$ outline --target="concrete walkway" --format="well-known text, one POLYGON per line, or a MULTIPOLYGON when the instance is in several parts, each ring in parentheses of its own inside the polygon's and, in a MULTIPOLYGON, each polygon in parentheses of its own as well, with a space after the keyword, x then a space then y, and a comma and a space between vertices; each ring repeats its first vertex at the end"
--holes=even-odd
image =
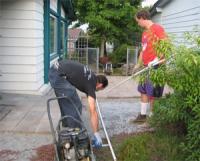
MULTIPOLYGON (((0 107, 2 110, 0 117, 0 132, 15 132, 38 133, 49 133, 50 128, 47 113, 47 108, 46 103, 48 99, 55 96, 52 89, 47 95, 41 96, 30 95, 12 94, 1 94, 2 99, 0 101, 0 107)), ((107 93, 107 90, 111 88, 118 83, 127 77, 118 76, 114 77, 108 77, 109 82, 109 86, 105 90, 97 92, 97 98, 128 98, 139 97, 139 93, 137 91, 137 84, 132 80, 130 80, 115 89, 114 89, 107 93)), ((53 106, 52 111, 52 116, 56 121, 60 117, 58 105, 55 100, 51 105, 53 106)), ((85 93, 78 92, 81 98, 85 98, 85 93)))
MULTIPOLYGON (((54 97, 54 93, 52 89, 49 93, 43 96, 24 95, 12 94, 1 94, 0 105, 0 161, 14 160, 15 161, 30 161, 30 155, 35 155, 34 148, 43 145, 50 144, 52 140, 47 112, 47 108, 46 103, 49 98, 54 97), (1 153, 5 150, 20 150, 24 155, 11 156, 10 158, 6 157, 1 153), (26 153, 28 148, 31 154, 26 153)), ((106 90, 101 91, 97 92, 97 98, 99 99, 99 103, 102 109, 102 113, 108 132, 110 136, 118 134, 123 132, 124 133, 136 132, 142 130, 144 127, 132 124, 130 126, 129 121, 130 119, 136 117, 136 116, 140 109, 139 98, 139 94, 137 91, 137 83, 132 80, 130 80, 120 86, 117 87, 108 93, 107 94, 107 90, 111 88, 118 83, 123 80, 127 78, 122 76, 108 76, 109 84, 106 90)), ((59 108, 57 102, 55 101, 51 103, 52 108, 52 116, 55 124, 56 124, 60 116, 59 108)), ((89 127, 88 119, 87 106, 85 94, 78 92, 83 101, 84 106, 83 111, 84 119, 87 123, 86 127, 89 127)), ((165 90, 165 94, 169 92, 169 90, 165 90)), ((101 130, 102 137, 104 134, 102 130, 101 130)))

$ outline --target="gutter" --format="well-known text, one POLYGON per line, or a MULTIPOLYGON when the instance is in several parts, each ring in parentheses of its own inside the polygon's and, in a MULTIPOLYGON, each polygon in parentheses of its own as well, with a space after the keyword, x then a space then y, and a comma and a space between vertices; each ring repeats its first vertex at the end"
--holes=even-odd
POLYGON ((152 7, 152 9, 151 7, 149 11, 151 15, 151 17, 155 15, 157 13, 161 13, 162 12, 162 8, 172 1, 173 0, 158 0, 152 7))

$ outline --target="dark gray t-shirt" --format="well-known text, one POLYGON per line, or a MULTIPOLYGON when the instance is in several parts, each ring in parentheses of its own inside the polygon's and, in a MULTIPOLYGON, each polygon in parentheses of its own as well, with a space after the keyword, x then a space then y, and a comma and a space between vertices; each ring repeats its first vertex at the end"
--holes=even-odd
POLYGON ((86 66, 77 62, 69 60, 63 60, 59 61, 59 66, 58 71, 60 75, 66 76, 66 79, 75 87, 79 90, 83 92, 88 96, 90 96, 96 99, 96 93, 95 95, 96 85, 96 75, 86 66))

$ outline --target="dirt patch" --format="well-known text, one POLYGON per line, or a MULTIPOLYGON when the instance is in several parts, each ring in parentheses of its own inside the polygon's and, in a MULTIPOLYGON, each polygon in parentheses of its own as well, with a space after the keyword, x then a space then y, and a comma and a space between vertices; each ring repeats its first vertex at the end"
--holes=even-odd
POLYGON ((39 147, 33 150, 36 150, 36 156, 35 156, 32 158, 30 158, 30 161, 54 161, 55 152, 53 144, 48 144, 50 145, 44 145, 39 147))
POLYGON ((0 153, 0 157, 2 161, 12 161, 16 160, 17 156, 18 158, 19 152, 18 151, 8 150, 1 150, 0 153))

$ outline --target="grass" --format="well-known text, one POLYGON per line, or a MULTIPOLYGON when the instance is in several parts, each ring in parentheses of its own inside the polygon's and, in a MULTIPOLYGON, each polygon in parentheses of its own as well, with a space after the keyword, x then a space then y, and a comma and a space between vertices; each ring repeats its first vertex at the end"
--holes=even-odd
MULTIPOLYGON (((164 131, 156 131, 158 132, 150 133, 143 133, 135 135, 125 136, 117 136, 113 138, 112 139, 113 146, 117 155, 117 160, 120 161, 183 161, 183 155, 182 155, 180 146, 179 146, 181 142, 181 138, 172 135, 164 131)), ((98 152, 94 151, 97 157, 97 161, 112 161, 112 157, 109 151, 109 149, 101 149, 103 150, 98 150, 98 152)))

